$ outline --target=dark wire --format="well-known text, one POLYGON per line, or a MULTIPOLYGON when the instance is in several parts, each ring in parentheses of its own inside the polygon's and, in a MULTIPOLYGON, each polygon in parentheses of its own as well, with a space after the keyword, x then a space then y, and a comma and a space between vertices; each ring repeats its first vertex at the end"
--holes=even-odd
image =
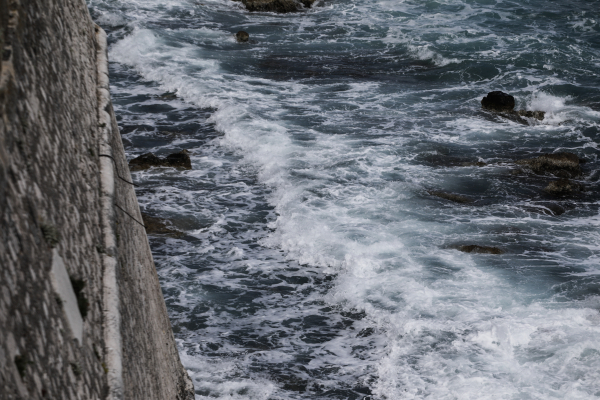
MULTIPOLYGON (((138 187, 140 186, 132 182, 130 182, 125 179, 119 174, 117 170, 115 170, 116 174, 117 174, 118 178, 127 183, 136 187, 138 187)), ((105 157, 110 158, 114 163, 116 167, 117 163, 115 159, 112 156, 103 154, 99 154, 100 157, 105 157)))
POLYGON ((114 205, 126 214, 132 219, 139 224, 145 228, 147 227, 143 224, 143 223, 139 221, 116 203, 114 203, 114 205))

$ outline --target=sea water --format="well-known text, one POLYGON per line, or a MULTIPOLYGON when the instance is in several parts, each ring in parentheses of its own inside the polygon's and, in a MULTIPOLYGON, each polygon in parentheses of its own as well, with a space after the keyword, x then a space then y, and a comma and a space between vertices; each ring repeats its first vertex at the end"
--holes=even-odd
POLYGON ((167 220, 181 236, 149 236, 182 360, 194 381, 197 399, 592 399, 600 397, 600 205, 598 145, 600 138, 600 1, 484 0, 318 0, 312 8, 289 14, 249 13, 241 3, 228 0, 87 0, 94 20, 108 31, 112 98, 129 159, 149 151, 162 156, 185 149, 191 152, 192 171, 158 168, 134 173, 143 212, 167 220), (532 174, 513 161, 561 151, 576 153, 585 162, 580 180, 586 191, 567 197, 553 197, 543 190, 556 177, 532 174), (510 119, 481 110, 481 98, 494 89, 515 95, 518 109, 547 111, 543 121, 510 119), (503 254, 476 254, 457 251, 460 245, 494 246, 503 254), (468 197, 469 203, 456 203, 431 195, 438 190, 468 197), (250 43, 236 43, 235 32, 248 31, 250 43))

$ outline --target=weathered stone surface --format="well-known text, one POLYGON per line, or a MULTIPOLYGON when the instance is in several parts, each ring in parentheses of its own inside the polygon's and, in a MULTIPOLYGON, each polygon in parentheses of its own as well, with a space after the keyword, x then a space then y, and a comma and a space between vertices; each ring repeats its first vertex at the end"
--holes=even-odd
POLYGON ((513 96, 500 91, 491 92, 481 100, 482 107, 487 110, 499 112, 510 112, 514 110, 515 104, 515 100, 513 96))
POLYGON ((500 91, 493 91, 481 100, 482 108, 487 110, 492 111, 505 118, 522 124, 527 125, 528 121, 522 117, 530 118, 542 121, 545 116, 545 111, 540 111, 514 110, 515 104, 515 100, 513 96, 500 91))
POLYGON ((530 159, 518 160, 516 164, 527 165, 534 173, 541 174, 549 173, 559 177, 568 178, 575 178, 582 175, 580 174, 582 173, 578 156, 572 153, 564 152, 559 152, 561 153, 544 154, 538 157, 530 159))
POLYGON ((258 11, 267 12, 274 12, 285 13, 298 11, 302 6, 309 8, 311 7, 315 0, 303 0, 299 2, 294 0, 241 0, 241 1, 249 11, 254 12, 258 11))
POLYGON ((423 154, 418 154, 415 158, 416 161, 425 163, 433 166, 440 167, 453 167, 460 166, 464 167, 475 166, 482 167, 488 164, 484 163, 485 162, 476 161, 471 158, 462 157, 458 157, 435 153, 421 153, 423 154))
POLYGON ((483 254, 494 254, 496 255, 504 253, 504 251, 497 247, 488 246, 472 245, 462 245, 455 248, 462 252, 470 253, 483 254))
POLYGON ((555 195, 562 196, 570 195, 579 192, 583 189, 581 185, 575 182, 570 181, 570 179, 562 178, 557 181, 551 181, 548 185, 544 190, 548 193, 555 195))
POLYGON ((249 34, 247 32, 243 31, 238 31, 236 34, 236 40, 239 42, 248 42, 249 38, 249 34))
POLYGON ((465 204, 474 202, 473 201, 473 200, 465 196, 460 195, 437 190, 429 190, 427 193, 433 196, 437 197, 454 202, 459 203, 465 204))
POLYGON ((156 167, 165 165, 164 161, 152 153, 145 153, 133 159, 129 162, 130 171, 136 171, 148 169, 152 167, 156 167))
POLYGON ((0 399, 105 399, 110 394, 115 399, 193 399, 191 383, 180 363, 145 232, 139 223, 141 216, 132 186, 117 178, 117 174, 131 180, 109 98, 105 42, 99 41, 103 33, 90 19, 85 2, 79 0, 27 1, 0 0, 0 120, 0 399), (113 288, 118 301, 111 305, 117 312, 107 313, 107 259, 113 263, 117 287, 113 288), (61 270, 60 285, 52 284, 52 264, 61 270), (66 305, 58 291, 71 293, 70 300, 76 306, 66 305), (107 325, 117 326, 117 340, 107 335, 107 325), (107 345, 109 340, 120 344, 118 349, 107 345))
POLYGON ((159 218, 148 215, 149 214, 142 213, 143 223, 144 221, 145 229, 147 234, 156 235, 163 235, 178 238, 182 237, 183 233, 175 229, 171 228, 167 225, 165 221, 159 218))
POLYGON ((172 167, 190 170, 192 169, 190 156, 188 151, 185 149, 177 153, 170 154, 166 157, 166 161, 167 165, 172 167))
POLYGON ((545 112, 543 111, 534 111, 520 110, 515 112, 518 116, 536 119, 541 121, 544 120, 545 116, 545 112))
POLYGON ((170 154, 165 158, 160 158, 152 153, 145 153, 133 159, 129 162, 130 171, 136 171, 145 170, 154 167, 174 167, 174 168, 191 170, 192 168, 188 150, 183 150, 179 152, 170 154))

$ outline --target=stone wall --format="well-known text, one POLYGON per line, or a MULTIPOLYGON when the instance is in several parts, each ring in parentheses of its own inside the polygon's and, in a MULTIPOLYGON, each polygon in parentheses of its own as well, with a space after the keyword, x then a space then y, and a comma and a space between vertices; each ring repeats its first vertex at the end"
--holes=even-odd
POLYGON ((0 280, 0 399, 193 399, 193 387, 179 359, 138 206, 111 105, 108 84, 105 34, 90 19, 84 0, 0 0, 0 280))

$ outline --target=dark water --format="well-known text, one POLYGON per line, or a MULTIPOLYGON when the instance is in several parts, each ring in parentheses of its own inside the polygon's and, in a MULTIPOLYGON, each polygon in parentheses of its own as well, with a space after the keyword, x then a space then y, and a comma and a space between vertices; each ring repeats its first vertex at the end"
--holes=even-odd
POLYGON ((167 220, 184 234, 180 237, 150 236, 151 244, 184 363, 194 380, 198 399, 590 399, 600 397, 600 205, 598 146, 600 131, 600 2, 596 1, 321 1, 311 10, 293 14, 249 13, 234 1, 87 0, 95 20, 109 32, 112 94, 129 158, 150 151, 162 156, 185 148, 191 152, 193 170, 156 169, 133 173, 144 212, 167 220), (574 152, 584 162, 578 181, 586 190, 558 198, 543 190, 556 176, 535 174, 513 161, 552 152, 574 152), (480 99, 492 89, 514 94, 518 109, 546 111, 545 119, 516 121, 481 110, 480 99), (495 246, 502 254, 468 254, 455 249, 462 245, 495 246), (441 191, 468 197, 469 203, 455 203, 430 194, 441 191), (233 34, 239 30, 250 32, 250 44, 236 44, 233 34))

